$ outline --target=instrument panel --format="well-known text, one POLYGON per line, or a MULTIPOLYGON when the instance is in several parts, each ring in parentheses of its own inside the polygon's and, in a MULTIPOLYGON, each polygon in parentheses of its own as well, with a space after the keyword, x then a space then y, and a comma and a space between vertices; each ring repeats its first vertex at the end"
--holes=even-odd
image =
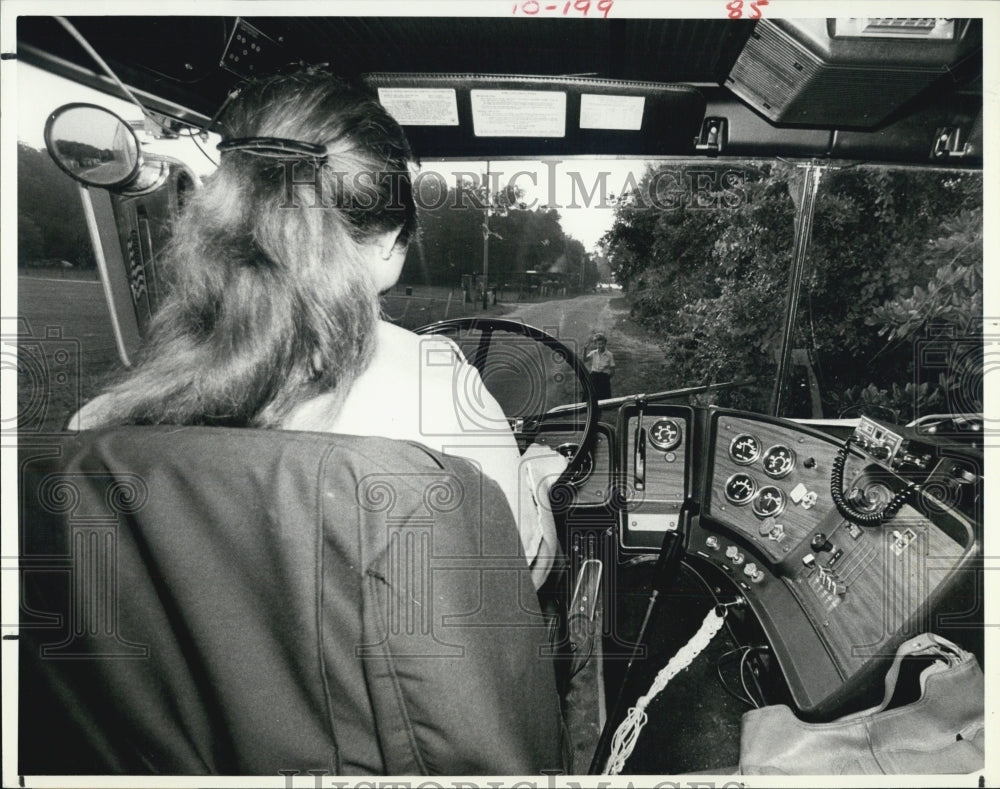
MULTIPOLYGON (((834 508, 829 489, 830 474, 839 446, 832 439, 824 440, 805 433, 790 423, 778 424, 741 417, 720 415, 715 423, 704 512, 715 521, 734 531, 757 547, 771 563, 781 562, 804 539, 814 532, 818 525, 834 508)), ((863 463, 856 455, 848 459, 846 473, 851 476, 860 472, 863 463)))
MULTIPOLYGON (((593 445, 584 457, 580 468, 570 481, 573 489, 573 507, 604 507, 611 501, 613 494, 613 451, 614 443, 611 429, 607 425, 598 423, 593 445)), ((576 453, 579 449, 580 432, 576 425, 544 422, 533 441, 568 456, 576 453)))
POLYGON ((859 523, 842 515, 830 486, 835 471, 846 493, 876 512, 898 496, 906 498, 909 481, 875 454, 846 447, 842 441, 803 424, 744 412, 627 401, 617 413, 615 465, 609 476, 615 494, 606 499, 618 520, 618 544, 623 551, 656 552, 666 531, 681 528, 687 533, 686 554, 699 557, 723 572, 742 593, 764 629, 797 708, 806 715, 830 715, 870 685, 903 639, 934 628, 931 618, 940 599, 966 580, 979 548, 972 519, 933 497, 931 484, 899 506, 893 517, 859 523))
POLYGON ((701 517, 692 525, 688 549, 730 575, 762 622, 798 708, 819 713, 833 709, 895 652, 896 645, 904 639, 933 628, 932 607, 978 552, 972 525, 965 517, 925 493, 915 496, 884 522, 857 523, 842 516, 831 493, 831 476, 836 470, 845 488, 874 508, 908 489, 907 482, 865 453, 847 450, 832 438, 795 423, 720 410, 710 415, 710 438, 701 517))
POLYGON ((622 548, 628 549, 657 549, 665 532, 679 527, 682 508, 692 495, 692 450, 695 431, 693 409, 682 406, 655 404, 646 406, 638 403, 625 403, 619 412, 617 430, 620 444, 618 484, 621 527, 619 531, 622 548))

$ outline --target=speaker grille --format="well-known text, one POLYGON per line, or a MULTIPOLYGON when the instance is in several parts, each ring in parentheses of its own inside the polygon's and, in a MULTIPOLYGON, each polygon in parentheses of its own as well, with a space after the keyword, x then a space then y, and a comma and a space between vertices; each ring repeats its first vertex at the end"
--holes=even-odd
POLYGON ((780 123, 870 128, 877 125, 901 105, 932 83, 943 71, 939 68, 927 68, 828 64, 783 30, 767 20, 761 19, 727 79, 727 85, 733 92, 771 120, 780 123))

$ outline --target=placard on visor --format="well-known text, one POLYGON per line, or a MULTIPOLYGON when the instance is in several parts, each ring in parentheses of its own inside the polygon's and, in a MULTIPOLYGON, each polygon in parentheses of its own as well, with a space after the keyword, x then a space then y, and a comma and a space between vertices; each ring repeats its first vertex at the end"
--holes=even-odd
POLYGON ((470 94, 474 133, 475 137, 532 137, 555 138, 565 137, 566 121, 566 93, 558 91, 484 90, 472 89, 470 94))
POLYGON ((699 89, 683 85, 611 80, 577 76, 543 77, 526 75, 414 74, 384 72, 364 75, 364 82, 373 90, 412 90, 404 96, 421 96, 420 91, 443 89, 453 91, 457 104, 458 125, 424 125, 402 121, 413 150, 420 158, 491 158, 532 159, 544 156, 592 155, 596 151, 613 149, 623 156, 657 156, 690 149, 706 114, 706 97, 699 89), (582 96, 601 97, 585 112, 581 112, 582 96), (620 99, 642 99, 642 104, 625 102, 620 99), (611 97, 611 105, 601 103, 611 97))
POLYGON ((456 92, 453 88, 388 88, 378 87, 378 93, 380 102, 399 124, 418 126, 458 126, 459 122, 456 92))
POLYGON ((645 96, 607 95, 583 93, 581 99, 579 125, 581 129, 600 129, 641 131, 645 102, 645 96))

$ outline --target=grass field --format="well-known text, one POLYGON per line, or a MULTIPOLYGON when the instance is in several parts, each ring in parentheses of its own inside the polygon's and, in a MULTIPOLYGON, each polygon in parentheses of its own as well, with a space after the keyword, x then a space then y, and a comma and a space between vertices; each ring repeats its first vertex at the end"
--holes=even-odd
MULTIPOLYGON (((64 279, 54 269, 50 275, 38 271, 18 276, 18 314, 15 320, 4 319, 2 332, 5 352, 14 336, 18 337, 18 423, 20 431, 46 434, 60 432, 72 414, 99 391, 109 375, 118 367, 118 356, 101 284, 76 272, 68 272, 64 279)), ((444 288, 414 287, 408 297, 403 286, 383 297, 383 310, 388 319, 410 330, 442 319, 484 314, 499 318, 513 306, 504 304, 493 305, 484 313, 479 303, 463 304, 461 291, 444 288)))
POLYGON ((3 338, 6 347, 13 333, 18 336, 18 424, 21 432, 42 433, 59 432, 73 413, 100 388, 102 379, 117 365, 118 357, 102 288, 99 281, 60 277, 53 271, 54 276, 18 276, 18 313, 16 322, 4 319, 3 338))

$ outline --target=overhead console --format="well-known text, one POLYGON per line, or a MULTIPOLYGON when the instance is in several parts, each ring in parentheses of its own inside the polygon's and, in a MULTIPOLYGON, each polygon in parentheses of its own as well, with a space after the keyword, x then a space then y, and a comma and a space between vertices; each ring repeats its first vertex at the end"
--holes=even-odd
POLYGON ((503 75, 375 73, 364 76, 366 84, 377 92, 380 101, 404 128, 415 149, 429 156, 438 151, 447 151, 449 156, 505 156, 586 155, 602 150, 615 150, 618 155, 665 155, 689 149, 704 115, 705 99, 699 91, 690 86, 578 77, 546 77, 503 75))
MULTIPOLYGON (((589 19, 573 11, 510 18, 438 17, 176 17, 78 16, 70 20, 149 108, 177 127, 207 127, 239 80, 280 69, 289 63, 326 64, 333 73, 367 82, 402 124, 420 157, 530 158, 573 155, 656 156, 790 156, 979 167, 982 162, 982 20, 957 18, 743 19, 597 19, 595 3, 589 19)), ((23 15, 17 19, 17 59, 119 97, 119 86, 96 69, 92 59, 51 17, 23 15)))
POLYGON ((688 549, 727 573, 744 594, 763 625, 799 709, 820 714, 837 708, 869 679, 902 639, 932 628, 935 602, 959 580, 960 571, 971 563, 979 551, 972 521, 947 501, 932 495, 968 472, 934 453, 933 447, 913 444, 887 427, 864 419, 847 447, 828 436, 792 422, 738 412, 715 411, 710 414, 708 454, 701 515, 691 527, 688 549))

